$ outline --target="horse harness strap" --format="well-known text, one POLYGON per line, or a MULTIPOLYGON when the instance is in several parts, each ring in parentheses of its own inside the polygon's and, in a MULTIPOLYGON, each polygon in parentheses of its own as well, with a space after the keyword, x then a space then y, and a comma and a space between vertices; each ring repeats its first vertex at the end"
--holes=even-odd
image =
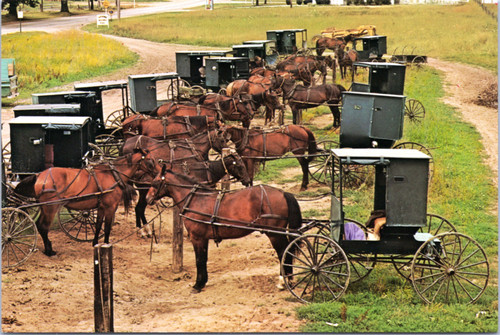
POLYGON ((211 223, 214 238, 214 242, 215 242, 217 246, 222 240, 219 235, 218 226, 217 226, 212 223, 216 222, 218 216, 219 208, 220 210, 220 205, 225 194, 223 191, 220 191, 217 196, 214 207, 213 213, 210 219, 210 225, 211 223))

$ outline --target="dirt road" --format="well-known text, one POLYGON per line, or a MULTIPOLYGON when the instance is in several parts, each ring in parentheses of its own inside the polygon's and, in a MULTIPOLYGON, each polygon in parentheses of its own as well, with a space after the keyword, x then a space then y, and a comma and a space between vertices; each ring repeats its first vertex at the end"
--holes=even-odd
MULTIPOLYGON (((159 244, 153 244, 152 260, 150 260, 151 241, 136 237, 132 214, 127 216, 120 209, 117 214, 117 225, 113 226, 112 241, 125 238, 114 246, 115 332, 297 332, 302 322, 295 318, 294 308, 300 305, 287 291, 279 291, 276 286, 279 269, 278 261, 267 238, 259 232, 238 240, 223 241, 218 247, 210 242, 208 262, 209 283, 201 294, 192 294, 190 288, 194 282, 195 272, 194 253, 188 239, 184 245, 184 272, 176 273, 171 272, 171 225, 168 212, 163 213, 159 244)), ((92 249, 90 243, 73 242, 60 231, 54 231, 50 233, 55 249, 59 253, 51 259, 38 252, 19 268, 2 272, 2 331, 7 332, 93 332, 93 278, 92 249)), ((489 156, 487 164, 497 171, 497 113, 495 109, 476 106, 470 102, 491 82, 496 82, 496 77, 487 71, 431 59, 430 65, 444 72, 447 95, 446 102, 456 106, 465 120, 478 128, 489 156), (474 84, 467 82, 466 78, 475 78, 474 84)), ((141 55, 141 61, 134 67, 110 75, 92 79, 92 81, 124 79, 131 74, 175 71, 175 50, 200 48, 178 45, 167 45, 138 40, 112 37, 141 55)), ((114 101, 103 109, 110 111, 120 98, 115 92, 103 101, 114 101)), ((316 203, 301 202, 302 208, 329 205, 323 200, 316 203)), ((298 191, 298 183, 286 185, 286 189, 294 192, 298 191)), ((151 218, 157 213, 151 208, 147 215, 151 218)), ((159 224, 155 229, 159 234, 159 224)))

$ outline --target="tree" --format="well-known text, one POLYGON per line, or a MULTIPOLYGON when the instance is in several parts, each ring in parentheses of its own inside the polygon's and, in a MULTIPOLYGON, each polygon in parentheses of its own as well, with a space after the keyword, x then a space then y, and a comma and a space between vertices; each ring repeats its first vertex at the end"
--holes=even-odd
POLYGON ((17 17, 17 10, 18 6, 23 5, 24 5, 35 8, 39 3, 39 0, 5 0, 3 1, 2 2, 2 9, 6 9, 8 11, 8 15, 12 17, 17 17))
POLYGON ((61 12, 69 13, 69 0, 61 0, 61 8, 60 12, 63 13, 61 12))

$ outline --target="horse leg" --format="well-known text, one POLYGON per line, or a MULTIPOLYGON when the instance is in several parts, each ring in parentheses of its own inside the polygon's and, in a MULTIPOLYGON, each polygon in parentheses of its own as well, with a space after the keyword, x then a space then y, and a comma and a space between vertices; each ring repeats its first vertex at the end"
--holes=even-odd
POLYGON ((98 211, 96 220, 95 235, 93 240, 92 243, 93 246, 97 245, 99 242, 99 237, 104 217, 104 211, 100 208, 98 208, 98 211))
POLYGON ((303 157, 299 157, 297 158, 301 166, 302 171, 303 173, 302 184, 300 190, 301 191, 302 191, 306 190, 309 182, 309 171, 308 169, 309 161, 307 158, 303 157))
POLYGON ((150 228, 145 215, 145 212, 147 205, 146 197, 147 193, 147 189, 139 189, 139 198, 135 208, 136 220, 136 226, 139 230, 140 237, 151 237, 151 233, 150 228))
POLYGON ((196 282, 193 288, 197 294, 205 287, 208 280, 207 264, 208 254, 208 239, 195 237, 191 236, 191 240, 195 253, 196 264, 197 272, 196 282))
MULTIPOLYGON (((271 243, 277 254, 278 258, 278 261, 280 264, 285 250, 289 243, 288 239, 285 235, 271 234, 267 234, 268 238, 270 239, 271 243)), ((280 273, 279 280, 277 287, 278 289, 282 290, 285 288, 283 284, 284 284, 283 276, 291 273, 291 269, 288 265, 285 269, 285 273, 280 273)), ((286 264, 291 264, 292 260, 291 259, 291 255, 287 255, 286 260, 286 264)))
POLYGON ((60 206, 42 206, 41 211, 39 217, 36 222, 37 229, 43 241, 44 245, 44 249, 43 253, 48 256, 53 256, 57 253, 52 249, 52 245, 50 239, 49 241, 48 235, 49 229, 54 217, 58 210, 59 210, 60 206))
POLYGON ((329 101, 328 104, 330 104, 334 103, 336 105, 330 105, 329 107, 332 113, 333 117, 333 127, 336 128, 340 127, 340 111, 338 105, 337 107, 338 101, 329 101))

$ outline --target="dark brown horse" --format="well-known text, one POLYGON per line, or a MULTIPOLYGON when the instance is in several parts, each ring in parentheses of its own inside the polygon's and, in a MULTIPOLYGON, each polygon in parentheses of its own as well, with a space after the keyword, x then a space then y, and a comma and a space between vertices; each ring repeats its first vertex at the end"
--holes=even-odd
MULTIPOLYGON (((223 137, 218 136, 210 140, 205 136, 197 136, 192 139, 186 139, 172 140, 165 142, 156 140, 146 136, 140 135, 127 139, 122 149, 122 153, 128 153, 138 149, 150 151, 150 157, 165 164, 178 173, 186 173, 191 175, 202 183, 212 186, 224 176, 229 173, 245 185, 250 185, 250 179, 243 163, 239 155, 235 154, 226 155, 222 160, 214 161, 208 161, 208 155, 209 151, 212 147, 220 152, 226 144, 223 137)), ((146 187, 149 187, 152 180, 151 176, 147 174, 137 173, 134 176, 134 181, 139 190, 139 198, 135 207, 136 221, 136 225, 140 230, 141 233, 149 229, 145 215, 146 203, 146 187)))
POLYGON ((308 167, 311 159, 303 156, 307 151, 310 154, 314 154, 318 151, 314 135, 311 130, 303 126, 289 125, 275 129, 268 130, 256 129, 247 129, 236 127, 226 127, 225 131, 230 135, 229 139, 234 143, 247 168, 249 174, 252 181, 259 163, 267 159, 278 158, 289 152, 296 155, 302 169, 303 175, 301 187, 301 191, 306 189, 309 182, 309 171, 308 167))
POLYGON ((185 105, 173 103, 168 103, 158 107, 149 115, 161 117, 174 115, 187 116, 192 116, 201 115, 214 116, 223 121, 241 121, 244 127, 249 127, 254 113, 250 102, 242 100, 237 97, 229 97, 217 94, 207 94, 199 99, 197 105, 185 105))
POLYGON ((341 102, 342 95, 341 93, 346 90, 343 86, 335 84, 330 84, 320 85, 312 87, 308 87, 296 84, 295 81, 288 79, 281 79, 282 83, 281 87, 283 91, 283 95, 289 106, 291 107, 293 115, 293 123, 297 124, 301 122, 301 117, 300 110, 305 109, 318 107, 324 104, 327 104, 331 111, 333 116, 333 127, 338 128, 340 125, 340 111, 339 107, 341 102))
POLYGON ((314 83, 314 75, 316 71, 320 71, 320 76, 324 85, 325 83, 328 68, 334 69, 335 65, 334 59, 330 56, 325 57, 321 56, 312 56, 292 55, 276 65, 276 70, 289 72, 293 76, 295 80, 299 80, 303 81, 304 85, 309 86, 314 83))
POLYGON ((20 189, 32 185, 35 197, 40 204, 40 215, 36 222, 37 229, 44 242, 44 254, 51 256, 56 254, 48 237, 48 233, 54 217, 63 206, 73 210, 87 210, 97 208, 97 217, 93 245, 97 245, 103 220, 104 221, 105 243, 109 243, 109 238, 116 210, 122 198, 127 211, 132 195, 136 193, 127 183, 138 169, 151 175, 157 175, 156 167, 153 160, 144 151, 140 151, 120 157, 112 161, 81 169, 53 167, 23 180, 20 189))
POLYGON ((216 118, 213 116, 176 116, 164 117, 160 119, 152 118, 142 114, 134 114, 127 118, 122 123, 122 132, 125 139, 138 135, 143 135, 163 140, 185 138, 189 138, 197 134, 211 130, 216 129, 216 118))
POLYGON ((258 75, 253 75, 247 80, 237 80, 230 83, 226 88, 227 95, 234 97, 239 96, 243 99, 248 98, 252 101, 254 110, 257 110, 261 106, 265 106, 265 124, 273 119, 275 114, 275 110, 279 109, 284 113, 284 106, 279 101, 279 97, 273 90, 278 88, 274 78, 269 78, 258 75))
MULTIPOLYGON (((285 249, 292 239, 284 233, 288 230, 293 231, 301 227, 302 221, 300 206, 293 195, 269 186, 256 186, 232 192, 220 192, 199 186, 194 186, 197 182, 190 178, 167 169, 166 168, 155 178, 147 195, 147 200, 149 204, 165 196, 171 197, 178 208, 191 241, 195 252, 197 272, 196 281, 193 289, 199 293, 205 286, 208 280, 207 264, 209 240, 213 240, 217 243, 225 239, 233 239, 243 237, 255 231, 259 231, 267 235, 280 261, 285 249)), ((289 267, 285 267, 283 275, 289 275, 293 270, 289 267)), ((289 253, 285 263, 289 264, 293 255, 289 253)))
POLYGON ((351 49, 347 51, 343 50, 338 50, 336 53, 339 69, 341 76, 343 80, 346 76, 347 68, 349 68, 352 74, 354 71, 354 63, 358 61, 359 59, 357 51, 353 49, 351 49))
POLYGON ((336 50, 341 49, 343 50, 346 46, 347 42, 351 41, 351 39, 350 35, 344 38, 333 38, 327 37, 320 35, 315 35, 312 39, 313 42, 316 41, 316 52, 318 56, 322 56, 322 55, 326 49, 329 49, 335 52, 336 50))

